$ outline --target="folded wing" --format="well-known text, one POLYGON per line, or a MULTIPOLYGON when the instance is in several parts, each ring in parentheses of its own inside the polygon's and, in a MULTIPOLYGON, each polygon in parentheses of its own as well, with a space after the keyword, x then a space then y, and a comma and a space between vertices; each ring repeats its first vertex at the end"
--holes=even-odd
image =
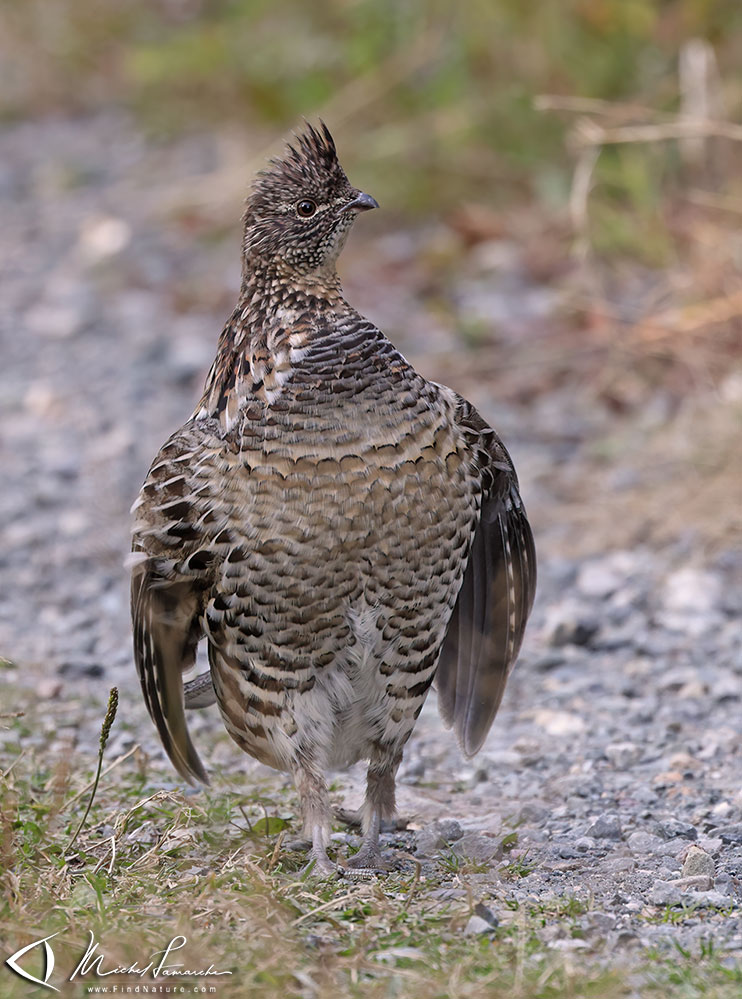
POLYGON ((482 478, 482 497, 479 521, 475 531, 463 580, 442 649, 436 676, 440 712, 446 724, 454 728, 463 751, 471 757, 481 748, 499 707, 509 673, 518 655, 535 594, 536 580, 536 559, 533 537, 519 493, 516 473, 504 445, 469 403, 461 399, 458 421, 472 449, 473 461, 482 478))
POLYGON ((198 642, 202 636, 202 618, 210 586, 213 555, 206 546, 208 540, 204 531, 204 506, 209 502, 202 489, 197 496, 187 469, 201 443, 187 425, 167 443, 154 462, 137 502, 132 562, 131 598, 134 656, 146 705, 159 733, 163 746, 176 769, 188 782, 208 784, 207 775, 190 738, 186 724, 183 673, 194 665, 198 642))

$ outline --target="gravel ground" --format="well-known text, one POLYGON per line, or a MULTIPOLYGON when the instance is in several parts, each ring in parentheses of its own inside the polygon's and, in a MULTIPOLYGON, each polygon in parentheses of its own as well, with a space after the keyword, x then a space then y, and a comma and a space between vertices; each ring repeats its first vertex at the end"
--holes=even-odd
MULTIPOLYGON (((673 940, 688 948, 709 937, 733 959, 742 957, 742 754, 740 749, 742 558, 730 545, 699 561, 691 533, 657 551, 647 544, 617 548, 610 518, 588 556, 565 557, 565 533, 552 515, 558 490, 590 483, 582 443, 610 419, 569 387, 515 403, 501 387, 487 347, 463 354, 454 326, 430 294, 417 260, 441 235, 436 231, 386 233, 361 221, 344 260, 348 296, 379 323, 424 371, 464 391, 490 416, 513 450, 535 527, 540 557, 540 587, 532 626, 491 737, 478 758, 466 762, 442 728, 430 698, 401 770, 400 813, 409 819, 407 831, 387 834, 388 845, 424 861, 475 864, 470 879, 488 902, 467 931, 487 933, 505 895, 521 902, 573 896, 590 904, 579 916, 581 938, 552 923, 544 930, 549 945, 562 949, 600 945, 613 955, 673 940)), ((128 548, 129 510, 153 453, 192 408, 238 282, 236 201, 227 215, 170 210, 168 198, 174 184, 218 184, 226 153, 207 135, 161 144, 147 143, 125 116, 108 116, 7 125, 0 134, 0 200, 3 217, 0 396, 2 439, 0 653, 17 666, 6 674, 34 686, 42 704, 73 703, 82 690, 103 702, 112 683, 120 686, 126 729, 111 740, 112 755, 136 739, 157 757, 156 738, 137 691, 130 653, 125 556, 128 548)), ((449 293, 453 311, 498 317, 498 351, 539 349, 533 333, 559 305, 559 291, 523 278, 515 247, 495 240, 460 261, 449 293)), ((216 743, 210 762, 232 771, 264 774, 225 738, 216 743)), ((77 749, 93 753, 101 714, 88 711, 73 721, 77 749)), ((359 799, 362 772, 357 768, 338 785, 351 804, 359 799)), ((212 708, 195 719, 196 735, 219 722, 212 708)), ((593 487, 591 509, 602 502, 593 487)))

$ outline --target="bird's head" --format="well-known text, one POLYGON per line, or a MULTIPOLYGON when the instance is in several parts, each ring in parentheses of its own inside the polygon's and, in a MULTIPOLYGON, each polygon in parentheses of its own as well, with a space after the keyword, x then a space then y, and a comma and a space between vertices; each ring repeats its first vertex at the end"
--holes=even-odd
POLYGON ((301 278, 333 272, 337 258, 358 212, 378 207, 377 202, 351 185, 338 161, 334 141, 325 124, 321 122, 318 130, 309 124, 288 148, 283 158, 272 160, 269 167, 258 175, 246 206, 243 250, 248 271, 260 266, 288 271, 301 278))

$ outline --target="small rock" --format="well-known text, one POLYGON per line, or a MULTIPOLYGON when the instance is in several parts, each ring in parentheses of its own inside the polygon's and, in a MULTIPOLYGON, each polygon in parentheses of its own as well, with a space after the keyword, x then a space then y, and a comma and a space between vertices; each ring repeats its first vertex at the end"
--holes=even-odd
POLYGON ((565 711, 544 708, 534 712, 534 721, 537 727, 541 728, 548 734, 554 736, 566 736, 580 733, 585 730, 586 724, 583 718, 578 714, 565 711))
POLYGON ((691 846, 688 850, 682 868, 682 873, 684 877, 698 876, 698 875, 712 877, 715 875, 715 863, 712 857, 704 850, 696 846, 691 846))
POLYGON ((532 801, 522 805, 517 814, 516 825, 527 823, 539 824, 545 821, 549 816, 549 809, 536 801, 532 801))
POLYGON ((82 252, 87 263, 96 264, 105 259, 121 252, 131 241, 132 234, 129 224, 120 218, 102 215, 86 220, 81 229, 79 237, 79 247, 82 252))
MULTIPOLYGON (((425 959, 425 953, 418 948, 412 947, 399 946, 378 951, 370 955, 373 959, 382 963, 387 963, 394 964, 400 960, 420 961, 425 959)), ((294 976, 307 990, 301 994, 316 994, 312 978, 308 974, 303 981, 301 975, 295 972, 294 976)))
POLYGON ((717 856, 721 851, 723 844, 721 838, 717 837, 713 837, 705 835, 701 835, 698 839, 697 844, 702 850, 712 856, 717 856))
POLYGON ((586 597, 599 600, 605 599, 617 590, 623 582, 623 576, 603 559, 585 562, 579 569, 576 580, 576 588, 586 597))
POLYGON ((626 928, 609 935, 607 947, 608 952, 616 952, 621 949, 627 948, 631 946, 635 946, 639 944, 639 937, 633 930, 626 928))
POLYGON ((721 621, 720 605, 722 590, 720 578, 713 573, 689 568, 685 568, 672 573, 667 579, 662 597, 662 608, 657 615, 657 620, 665 629, 694 637, 698 637, 717 628, 721 621))
POLYGON ((708 693, 708 687, 702 682, 695 680, 683 685, 677 693, 678 699, 691 700, 698 700, 704 698, 708 693))
POLYGON ((674 817, 659 824, 659 832, 668 839, 679 838, 690 840, 696 840, 698 837, 698 833, 695 827, 689 823, 683 822, 674 817))
POLYGON ((566 662, 565 657, 562 653, 555 651, 550 651, 542 655, 531 664, 533 669, 539 672, 547 672, 561 666, 566 662))
POLYGON ((28 310, 24 316, 26 327, 32 333, 52 339, 68 339, 78 333, 84 324, 84 316, 81 310, 73 303, 48 304, 40 302, 28 310))
POLYGON ((103 676, 105 672, 104 666, 96 662, 67 661, 61 664, 58 668, 57 672, 63 676, 74 679, 85 678, 98 678, 103 676))
POLYGON ((423 856, 429 856, 448 846, 451 842, 461 839, 463 832, 459 823, 452 819, 443 819, 432 823, 416 833, 416 854, 423 856))
POLYGON ((636 855, 649 855, 657 853, 665 849, 665 843, 661 838, 652 834, 642 831, 635 831, 629 835, 627 842, 632 853, 636 855))
POLYGON ((464 934, 467 936, 490 935, 495 933, 496 927, 492 925, 485 919, 477 915, 472 915, 464 928, 464 934))
POLYGON ((559 647, 567 645, 586 646, 597 633, 600 626, 598 621, 585 615, 579 618, 561 621, 555 626, 550 636, 550 643, 554 646, 559 647))
POLYGON ((728 844, 742 844, 742 823, 736 823, 728 825, 722 826, 716 829, 715 832, 722 842, 728 844))
POLYGON ((721 593, 721 583, 718 576, 710 572, 686 567, 673 572, 666 580, 663 596, 663 603, 666 609, 678 613, 688 613, 693 615, 706 614, 714 610, 719 601, 721 593))
POLYGON ((491 927, 496 928, 499 924, 499 919, 492 910, 481 902, 480 902, 475 905, 474 914, 487 922, 491 927))
POLYGON ((303 852, 311 848, 312 844, 311 840, 303 838, 296 838, 284 841, 284 847, 287 851, 294 852, 303 852))
POLYGON ((581 856, 581 853, 574 847, 565 844, 558 847, 558 856, 563 859, 575 859, 581 856))
POLYGON ((437 820, 436 825, 441 836, 448 842, 452 842, 461 838, 463 834, 461 826, 457 820, 449 818, 444 818, 437 820))
POLYGON ((671 880, 680 876, 681 865, 678 859, 675 857, 665 855, 660 858, 660 867, 657 873, 659 877, 671 880))
POLYGON ((403 771, 403 779, 413 781, 424 776, 426 767, 425 760, 419 759, 406 764, 403 771))
POLYGON ((575 849, 581 852, 585 852, 595 848, 596 844, 596 840, 591 836, 581 836, 574 842, 575 849))
MULTIPOLYGON (((479 784, 486 783, 490 778, 488 770, 482 766, 478 766, 469 779, 468 784, 470 788, 474 789, 479 784)), ((475 802, 472 797, 472 802, 475 802)))
POLYGON ((452 850, 456 855, 478 863, 488 863, 498 854, 500 847, 497 840, 475 832, 467 832, 451 845, 452 850))
POLYGON ((430 892, 430 897, 447 901, 470 897, 470 893, 466 889, 447 886, 441 888, 435 889, 430 892))
POLYGON ((634 625, 630 627, 624 628, 615 628, 602 631, 600 635, 594 638, 591 642, 590 648, 597 651, 613 652, 622 649, 631 647, 637 643, 637 637, 634 625))
POLYGON ((40 700, 49 700, 54 699, 58 696, 62 689, 63 685, 61 680, 47 677, 37 683, 36 688, 36 692, 40 700))
POLYGON ((676 879, 672 879, 670 883, 674 884, 680 889, 684 891, 688 890, 707 891, 713 887, 713 878, 706 875, 695 875, 693 876, 681 877, 676 879))
POLYGON ((614 929, 617 921, 617 917, 610 913, 598 911, 593 911, 586 914, 581 921, 581 925, 584 930, 589 933, 603 935, 614 929))
POLYGON ((600 865, 600 870, 611 875, 633 871, 636 867, 636 862, 632 857, 624 856, 604 859, 600 865))
POLYGON ((533 766, 541 762, 544 757, 544 751, 540 742, 533 739, 522 738, 513 744, 513 748, 518 754, 518 766, 533 766))
POLYGON ((693 891, 689 892, 688 897, 691 905, 695 905, 701 907, 728 909, 733 903, 731 897, 717 890, 712 890, 706 891, 693 891))
POLYGON ((711 813, 715 819, 723 819, 728 817, 731 813, 733 809, 732 803, 725 799, 716 802, 711 810, 711 813))
POLYGON ((740 700, 742 696, 742 686, 736 677, 721 677, 715 682, 711 693, 714 699, 718 703, 740 700))
POLYGON ((547 642, 550 646, 559 648, 570 645, 583 646, 588 645, 590 641, 599 631, 601 622, 597 616, 586 609, 583 602, 568 598, 557 604, 551 605, 548 610, 544 624, 544 634, 547 642))
POLYGON ((623 770, 628 768, 639 761, 643 753, 642 747, 630 742, 619 742, 607 745, 604 750, 605 755, 611 764, 618 770, 623 770))
POLYGON ((651 904, 658 905, 679 905, 681 901, 682 891, 674 882, 658 880, 654 884, 649 895, 649 900, 651 904))
POLYGON ((610 813, 605 813, 600 815, 586 831, 586 836, 598 839, 609 839, 620 840, 623 834, 619 818, 616 814, 610 813))
POLYGON ((737 895, 736 887, 739 879, 725 872, 722 872, 716 875, 714 887, 723 893, 731 895, 737 895))
POLYGON ((548 942, 548 946, 554 949, 565 952, 585 949, 591 946, 588 942, 579 938, 567 938, 565 937, 548 942))

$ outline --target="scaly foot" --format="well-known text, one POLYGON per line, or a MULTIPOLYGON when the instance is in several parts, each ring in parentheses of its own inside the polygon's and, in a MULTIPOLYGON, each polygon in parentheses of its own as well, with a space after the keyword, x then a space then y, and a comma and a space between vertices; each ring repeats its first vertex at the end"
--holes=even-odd
POLYGON ((331 861, 325 852, 320 853, 312 850, 309 856, 309 862, 301 871, 301 875, 312 875, 316 877, 325 879, 342 877, 343 869, 331 861))
POLYGON ((378 845, 363 844, 358 852, 348 859, 346 866, 348 870, 353 872, 352 876, 374 876, 388 873, 388 865, 384 860, 378 845))

